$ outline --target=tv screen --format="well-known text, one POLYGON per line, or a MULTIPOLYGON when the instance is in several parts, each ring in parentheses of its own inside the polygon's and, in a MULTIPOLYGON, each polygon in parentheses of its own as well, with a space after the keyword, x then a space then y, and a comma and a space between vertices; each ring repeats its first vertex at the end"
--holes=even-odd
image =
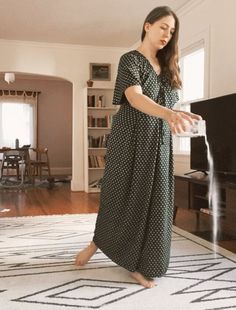
MULTIPOLYGON (((236 94, 232 94, 206 100, 195 102, 191 104, 191 110, 193 113, 200 114, 206 121, 206 134, 213 158, 215 171, 221 173, 232 174, 236 174, 236 94)), ((209 170, 207 158, 207 149, 204 137, 198 137, 194 138, 191 138, 191 170, 207 171, 209 170)))

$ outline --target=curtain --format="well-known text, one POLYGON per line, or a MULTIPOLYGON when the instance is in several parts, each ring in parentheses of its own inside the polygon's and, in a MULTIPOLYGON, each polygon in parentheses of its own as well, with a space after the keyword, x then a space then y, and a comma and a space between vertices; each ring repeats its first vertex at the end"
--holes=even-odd
POLYGON ((5 147, 9 147, 14 148, 16 139, 19 139, 19 146, 27 145, 31 144, 31 147, 37 147, 37 110, 38 92, 18 91, 12 91, 0 90, 0 148, 5 147))

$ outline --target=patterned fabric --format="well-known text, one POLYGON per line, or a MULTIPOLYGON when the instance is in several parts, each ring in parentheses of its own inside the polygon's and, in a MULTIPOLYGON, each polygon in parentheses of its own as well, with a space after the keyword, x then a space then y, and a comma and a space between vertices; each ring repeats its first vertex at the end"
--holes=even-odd
POLYGON ((148 277, 154 277, 161 276, 166 273, 169 262, 173 208, 173 193, 174 189, 173 176, 172 137, 168 125, 165 121, 141 112, 131 106, 127 100, 124 93, 125 89, 132 85, 140 85, 145 95, 162 105, 171 108, 178 99, 176 91, 172 90, 166 79, 161 75, 157 75, 150 63, 139 51, 132 51, 123 55, 120 60, 114 95, 113 103, 122 105, 113 119, 112 130, 108 140, 105 171, 101 188, 100 207, 97 219, 94 237, 95 244, 114 262, 130 271, 137 271, 148 277))

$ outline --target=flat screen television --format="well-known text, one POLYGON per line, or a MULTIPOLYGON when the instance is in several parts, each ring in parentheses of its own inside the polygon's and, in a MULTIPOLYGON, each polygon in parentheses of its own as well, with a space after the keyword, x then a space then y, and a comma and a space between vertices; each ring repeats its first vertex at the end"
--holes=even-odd
MULTIPOLYGON (((195 102, 191 104, 191 112, 199 114, 206 120, 206 129, 207 137, 213 158, 215 171, 224 174, 236 174, 236 93, 195 102)), ((195 138, 191 138, 191 162, 190 166, 192 170, 209 171, 209 168, 207 158, 207 149, 204 137, 197 137, 195 138)))

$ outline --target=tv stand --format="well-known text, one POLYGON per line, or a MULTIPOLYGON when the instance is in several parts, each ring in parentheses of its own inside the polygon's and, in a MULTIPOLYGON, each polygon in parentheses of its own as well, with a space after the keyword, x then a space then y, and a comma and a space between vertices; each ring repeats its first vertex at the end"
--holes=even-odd
MULTIPOLYGON (((177 215, 178 208, 183 208, 187 210, 196 214, 197 225, 199 225, 199 222, 202 216, 207 217, 211 220, 212 218, 212 212, 208 204, 208 190, 209 188, 208 175, 203 174, 200 172, 196 172, 193 174, 175 175, 175 210, 174 221, 177 215)), ((236 224, 235 226, 236 218, 236 182, 232 182, 229 176, 218 177, 219 189, 219 195, 220 199, 219 206, 219 219, 221 231, 225 232, 235 237, 236 237, 236 224)))

